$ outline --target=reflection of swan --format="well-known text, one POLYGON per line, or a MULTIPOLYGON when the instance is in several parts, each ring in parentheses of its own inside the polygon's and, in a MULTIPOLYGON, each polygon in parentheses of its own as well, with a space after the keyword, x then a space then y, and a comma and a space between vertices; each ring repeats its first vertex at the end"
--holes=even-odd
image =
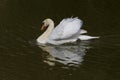
POLYGON ((85 35, 81 35, 81 34, 86 33, 88 32, 86 30, 82 30, 81 27, 83 22, 79 19, 77 18, 66 18, 68 19, 63 19, 58 26, 54 29, 54 23, 51 19, 47 19, 43 21, 43 24, 41 30, 45 29, 46 28, 47 28, 45 32, 39 37, 38 36, 37 42, 42 43, 40 44, 44 44, 48 43, 57 45, 70 42, 74 42, 78 39, 83 40, 87 40, 95 38, 99 38, 97 37, 93 37, 85 35))
POLYGON ((44 56, 44 62, 48 63, 50 65, 54 66, 55 64, 55 62, 61 63, 65 65, 72 66, 76 66, 80 64, 83 60, 83 56, 85 55, 86 49, 89 49, 88 43, 89 44, 86 40, 86 42, 84 41, 85 42, 81 42, 80 45, 75 45, 77 44, 73 45, 74 44, 70 45, 65 45, 55 46, 51 45, 43 46, 38 46, 44 51, 45 51, 43 54, 44 56), (47 56, 46 54, 45 56, 45 52, 48 53, 47 56))

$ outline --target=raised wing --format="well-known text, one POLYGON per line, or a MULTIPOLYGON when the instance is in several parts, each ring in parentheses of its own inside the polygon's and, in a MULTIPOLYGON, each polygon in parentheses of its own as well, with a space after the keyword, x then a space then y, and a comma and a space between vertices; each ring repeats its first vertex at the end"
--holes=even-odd
POLYGON ((82 21, 80 19, 76 18, 66 18, 68 19, 63 19, 57 27, 56 25, 56 27, 51 34, 49 38, 50 39, 54 40, 65 39, 73 37, 80 33, 80 29, 82 25, 82 21))

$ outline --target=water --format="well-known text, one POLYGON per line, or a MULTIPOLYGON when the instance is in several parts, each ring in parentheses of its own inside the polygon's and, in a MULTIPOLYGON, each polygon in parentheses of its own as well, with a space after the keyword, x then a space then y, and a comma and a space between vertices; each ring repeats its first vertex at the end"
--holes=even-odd
POLYGON ((119 80, 120 70, 120 63, 119 65, 120 57, 120 30, 119 25, 120 27, 119 18, 119 2, 112 0, 103 0, 105 1, 97 0, 75 0, 77 1, 71 0, 67 1, 47 0, 36 0, 32 1, 26 0, 1 0, 0 3, 0 80, 119 80), (97 35, 101 36, 100 39, 93 40, 87 41, 83 41, 78 44, 77 43, 71 44, 67 44, 59 46, 54 46, 50 45, 46 46, 40 46, 36 45, 35 40, 42 32, 40 32, 40 25, 42 21, 46 18, 52 18, 55 22, 56 26, 62 19, 68 17, 72 17, 77 16, 82 19, 84 23, 83 28, 87 30, 89 35, 97 36, 97 35))

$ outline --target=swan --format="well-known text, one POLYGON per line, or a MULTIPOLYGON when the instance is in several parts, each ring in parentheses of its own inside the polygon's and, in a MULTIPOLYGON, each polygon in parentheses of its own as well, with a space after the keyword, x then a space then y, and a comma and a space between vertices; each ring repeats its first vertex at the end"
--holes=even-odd
POLYGON ((44 20, 42 24, 41 30, 47 29, 46 30, 43 34, 38 37, 36 41, 40 44, 45 44, 50 43, 48 44, 58 45, 66 43, 70 43, 74 42, 79 39, 82 40, 87 40, 96 38, 100 38, 98 37, 94 37, 86 35, 82 35, 85 33, 87 33, 87 31, 83 29, 81 29, 83 22, 83 21, 76 17, 77 18, 69 18, 63 19, 55 28, 54 26, 54 22, 53 20, 49 18, 44 20))

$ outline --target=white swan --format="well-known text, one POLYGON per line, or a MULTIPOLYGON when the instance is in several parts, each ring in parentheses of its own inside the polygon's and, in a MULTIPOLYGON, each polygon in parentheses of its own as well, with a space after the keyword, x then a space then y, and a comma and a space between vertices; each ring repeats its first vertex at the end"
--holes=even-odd
POLYGON ((98 37, 94 37, 85 35, 81 35, 88 32, 87 31, 82 29, 81 28, 82 24, 83 24, 82 20, 81 20, 77 18, 66 18, 68 19, 64 19, 60 22, 61 23, 54 28, 54 22, 50 19, 45 19, 43 22, 43 26, 42 24, 41 30, 45 29, 46 28, 47 28, 45 32, 40 36, 37 38, 37 42, 41 44, 45 44, 48 43, 56 45, 59 45, 65 43, 74 42, 78 39, 83 40, 87 40, 96 38, 100 38, 98 37))

